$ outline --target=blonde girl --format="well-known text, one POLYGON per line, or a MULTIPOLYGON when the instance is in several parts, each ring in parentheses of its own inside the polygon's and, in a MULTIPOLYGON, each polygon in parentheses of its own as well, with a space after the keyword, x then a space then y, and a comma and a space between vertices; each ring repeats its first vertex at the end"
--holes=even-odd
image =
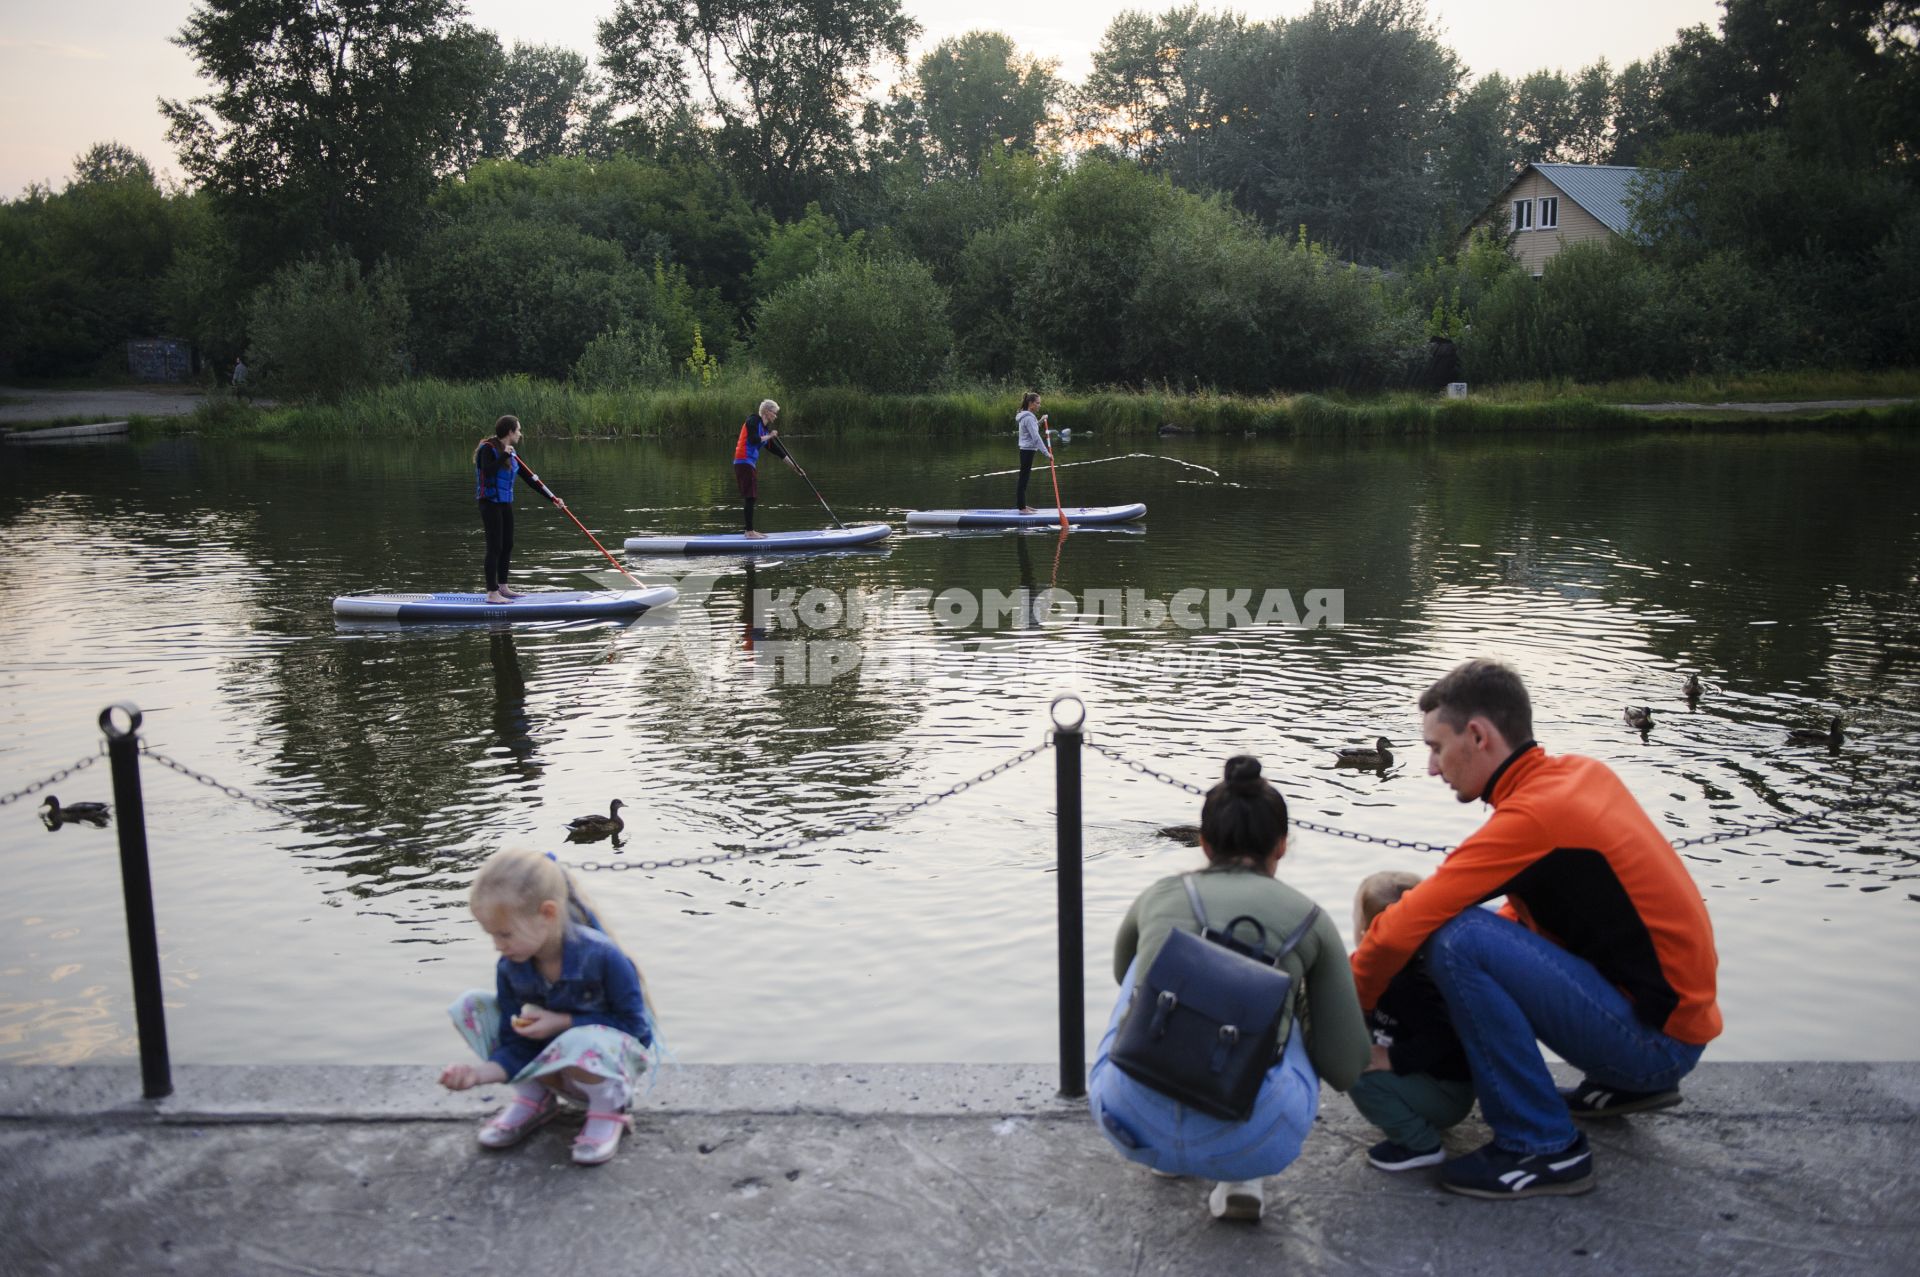
POLYGON ((639 1078, 649 1066, 654 1040, 653 1021, 639 969, 606 932, 552 855, 510 849, 487 859, 470 890, 470 909, 499 952, 495 992, 470 991, 449 1007, 455 1028, 484 1062, 450 1064, 439 1075, 440 1084, 455 1092, 490 1083, 511 1083, 510 1104, 481 1127, 477 1137, 484 1148, 503 1149, 517 1144, 556 1115, 561 1093, 586 1102, 587 1121, 571 1152, 574 1162, 591 1166, 611 1159, 630 1120, 625 1113, 639 1078))

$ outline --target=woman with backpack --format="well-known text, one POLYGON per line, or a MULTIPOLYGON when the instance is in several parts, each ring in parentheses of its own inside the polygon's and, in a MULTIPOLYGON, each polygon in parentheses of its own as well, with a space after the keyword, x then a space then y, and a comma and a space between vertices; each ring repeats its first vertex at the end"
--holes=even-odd
POLYGON ((1285 799, 1261 775, 1258 759, 1242 755, 1227 761, 1224 778, 1205 795, 1199 830, 1206 867, 1163 879, 1145 889, 1130 907, 1116 938, 1114 967, 1121 994, 1089 1075, 1089 1105, 1103 1132, 1124 1156, 1163 1175, 1203 1177, 1217 1181, 1208 1201, 1212 1217, 1256 1221, 1265 1210, 1262 1180, 1294 1162, 1316 1117, 1321 1080, 1344 1093, 1369 1063, 1371 1044, 1337 925, 1313 901, 1275 877, 1288 845, 1285 799), (1237 1099, 1210 1089, 1234 1080, 1236 1066, 1246 1083, 1237 1099), (1240 1104, 1245 1116, 1219 1116, 1240 1104))

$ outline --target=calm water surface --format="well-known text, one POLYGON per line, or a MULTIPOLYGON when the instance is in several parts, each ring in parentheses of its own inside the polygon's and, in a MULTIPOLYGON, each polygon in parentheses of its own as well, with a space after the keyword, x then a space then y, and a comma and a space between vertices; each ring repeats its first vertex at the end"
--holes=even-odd
MULTIPOLYGON (((1719 935, 1727 1028, 1714 1059, 1920 1057, 1904 969, 1920 943, 1920 495, 1913 438, 1854 432, 1314 443, 1077 437, 1061 453, 1069 503, 1148 502, 1149 519, 1126 532, 897 536, 877 551, 760 562, 636 560, 642 577, 680 581, 684 602, 630 625, 350 628, 329 614, 339 592, 477 588, 481 545, 462 440, 165 442, 8 450, 0 458, 0 792, 97 750, 96 712, 120 698, 143 706, 151 748, 308 817, 304 826, 147 764, 144 773, 174 1057, 195 1062, 438 1062, 460 1054, 441 1009, 460 989, 491 983, 492 952, 463 906, 472 868, 494 847, 524 844, 606 864, 731 850, 892 810, 1043 740, 1050 697, 1077 691, 1096 740, 1196 784, 1240 750, 1259 754, 1302 818, 1383 836, 1456 843, 1484 817, 1425 774, 1414 698, 1434 676, 1475 653, 1514 661, 1533 687, 1540 740, 1610 762, 1675 839, 1873 793, 1882 803, 1821 825, 1688 850, 1719 935), (1343 590, 1343 628, 1179 627, 1009 613, 952 625, 902 591, 1037 591, 1181 592, 1343 590), (627 802, 620 845, 568 846, 567 819, 627 802), (1332 750, 1386 735, 1401 757, 1383 776, 1334 770, 1332 750), (1788 746, 1785 732, 1839 713, 1849 725, 1839 752, 1788 746), (1620 720, 1623 704, 1651 704, 1659 724, 1645 741, 1620 720), (1679 689, 1697 669, 1709 692, 1691 712, 1679 689), (843 614, 851 592, 894 603, 843 614)), ((938 806, 775 859, 582 877, 655 988, 670 1043, 683 1060, 1048 1060, 1054 1052, 1052 760, 1045 756, 938 806)), ((40 826, 30 800, 0 808, 0 1059, 59 1063, 132 1054, 132 1015, 112 832, 40 826)), ((526 443, 530 458, 610 546, 633 532, 724 528, 733 518, 729 428, 709 442, 526 443)), ((1089 1041, 1108 1011, 1111 932, 1134 893, 1196 857, 1155 830, 1197 819, 1197 800, 1092 755, 1086 762, 1089 1041)), ((1008 504, 1005 440, 794 441, 842 518, 899 520, 909 507, 1008 504)), ((1282 872, 1341 918, 1359 878, 1380 867, 1430 868, 1421 854, 1299 832, 1282 872)), ((521 585, 572 587, 605 563, 566 519, 539 501, 519 509, 521 585)), ((817 527, 825 516, 792 474, 767 468, 763 528, 817 527)), ((110 797, 104 764, 56 787, 68 801, 110 797)))

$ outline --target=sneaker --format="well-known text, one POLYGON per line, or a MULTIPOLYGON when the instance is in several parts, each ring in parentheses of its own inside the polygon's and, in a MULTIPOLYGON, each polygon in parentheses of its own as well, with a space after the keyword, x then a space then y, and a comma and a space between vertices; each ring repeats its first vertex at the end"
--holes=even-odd
POLYGON ((1152 1176, 1162 1179, 1175 1180, 1186 1178, 1185 1176, 1179 1173, 1164 1170, 1157 1168, 1149 1168, 1149 1171, 1152 1176))
POLYGON ((1377 1169, 1390 1172, 1397 1172, 1438 1165, 1445 1161, 1446 1156, 1443 1148, 1438 1146, 1431 1150, 1422 1152, 1413 1150, 1388 1139, 1373 1146, 1366 1152, 1369 1163, 1377 1169))
POLYGON ((631 1120, 625 1113, 590 1110, 587 1114, 587 1125, 573 1143, 572 1160, 579 1165, 597 1165, 608 1161, 615 1155, 622 1135, 629 1128, 631 1120), (601 1125, 602 1130, 595 1132, 596 1122, 601 1125))
POLYGON ((558 1113, 558 1099, 549 1093, 537 1101, 515 1094, 507 1106, 482 1126, 477 1134, 478 1142, 485 1148, 497 1150, 513 1147, 537 1129, 553 1119, 558 1113))
POLYGON ((1216 1219, 1256 1222, 1261 1219, 1264 1209, 1263 1180, 1255 1179, 1246 1181, 1217 1183, 1209 1198, 1209 1213, 1216 1219))
POLYGON ((1591 1190, 1597 1182, 1587 1139, 1583 1132, 1566 1149, 1551 1154, 1525 1154, 1504 1150, 1491 1142, 1471 1154, 1444 1163, 1441 1174, 1441 1187, 1468 1196, 1499 1200, 1545 1195, 1578 1195, 1591 1190))
POLYGON ((1583 1119, 1604 1119, 1674 1107, 1683 1101, 1678 1089, 1639 1092, 1607 1087, 1584 1079, 1579 1086, 1559 1092, 1572 1117, 1583 1119))

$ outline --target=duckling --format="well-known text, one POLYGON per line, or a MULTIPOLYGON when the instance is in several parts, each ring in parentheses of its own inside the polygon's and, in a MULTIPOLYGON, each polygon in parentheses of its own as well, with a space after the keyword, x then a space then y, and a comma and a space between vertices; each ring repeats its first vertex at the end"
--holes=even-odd
POLYGON ((620 799, 614 799, 610 804, 608 815, 595 814, 578 817, 569 821, 569 841, 593 841, 613 835, 624 829, 624 822, 618 813, 625 804, 620 799))
POLYGON ((1683 686, 1683 692, 1690 706, 1698 702, 1703 693, 1703 686, 1697 673, 1690 673, 1683 686))
POLYGON ((1843 722, 1840 717, 1835 716, 1830 719, 1829 727, 1826 731, 1804 728, 1791 729, 1788 733, 1788 741, 1793 744, 1808 745, 1825 745, 1836 751, 1844 741, 1843 722))
POLYGON ((1393 757, 1389 740, 1384 737, 1378 737, 1374 748, 1349 748, 1337 750, 1336 766, 1382 770, 1392 765, 1393 757))
POLYGON ((1655 726, 1653 715, 1649 707, 1641 706, 1626 706, 1623 717, 1627 725, 1645 735, 1655 726))
POLYGON ((98 802, 80 802, 62 806, 57 797, 50 794, 41 805, 48 820, 56 822, 69 822, 82 821, 99 824, 105 824, 110 816, 110 804, 98 802))

